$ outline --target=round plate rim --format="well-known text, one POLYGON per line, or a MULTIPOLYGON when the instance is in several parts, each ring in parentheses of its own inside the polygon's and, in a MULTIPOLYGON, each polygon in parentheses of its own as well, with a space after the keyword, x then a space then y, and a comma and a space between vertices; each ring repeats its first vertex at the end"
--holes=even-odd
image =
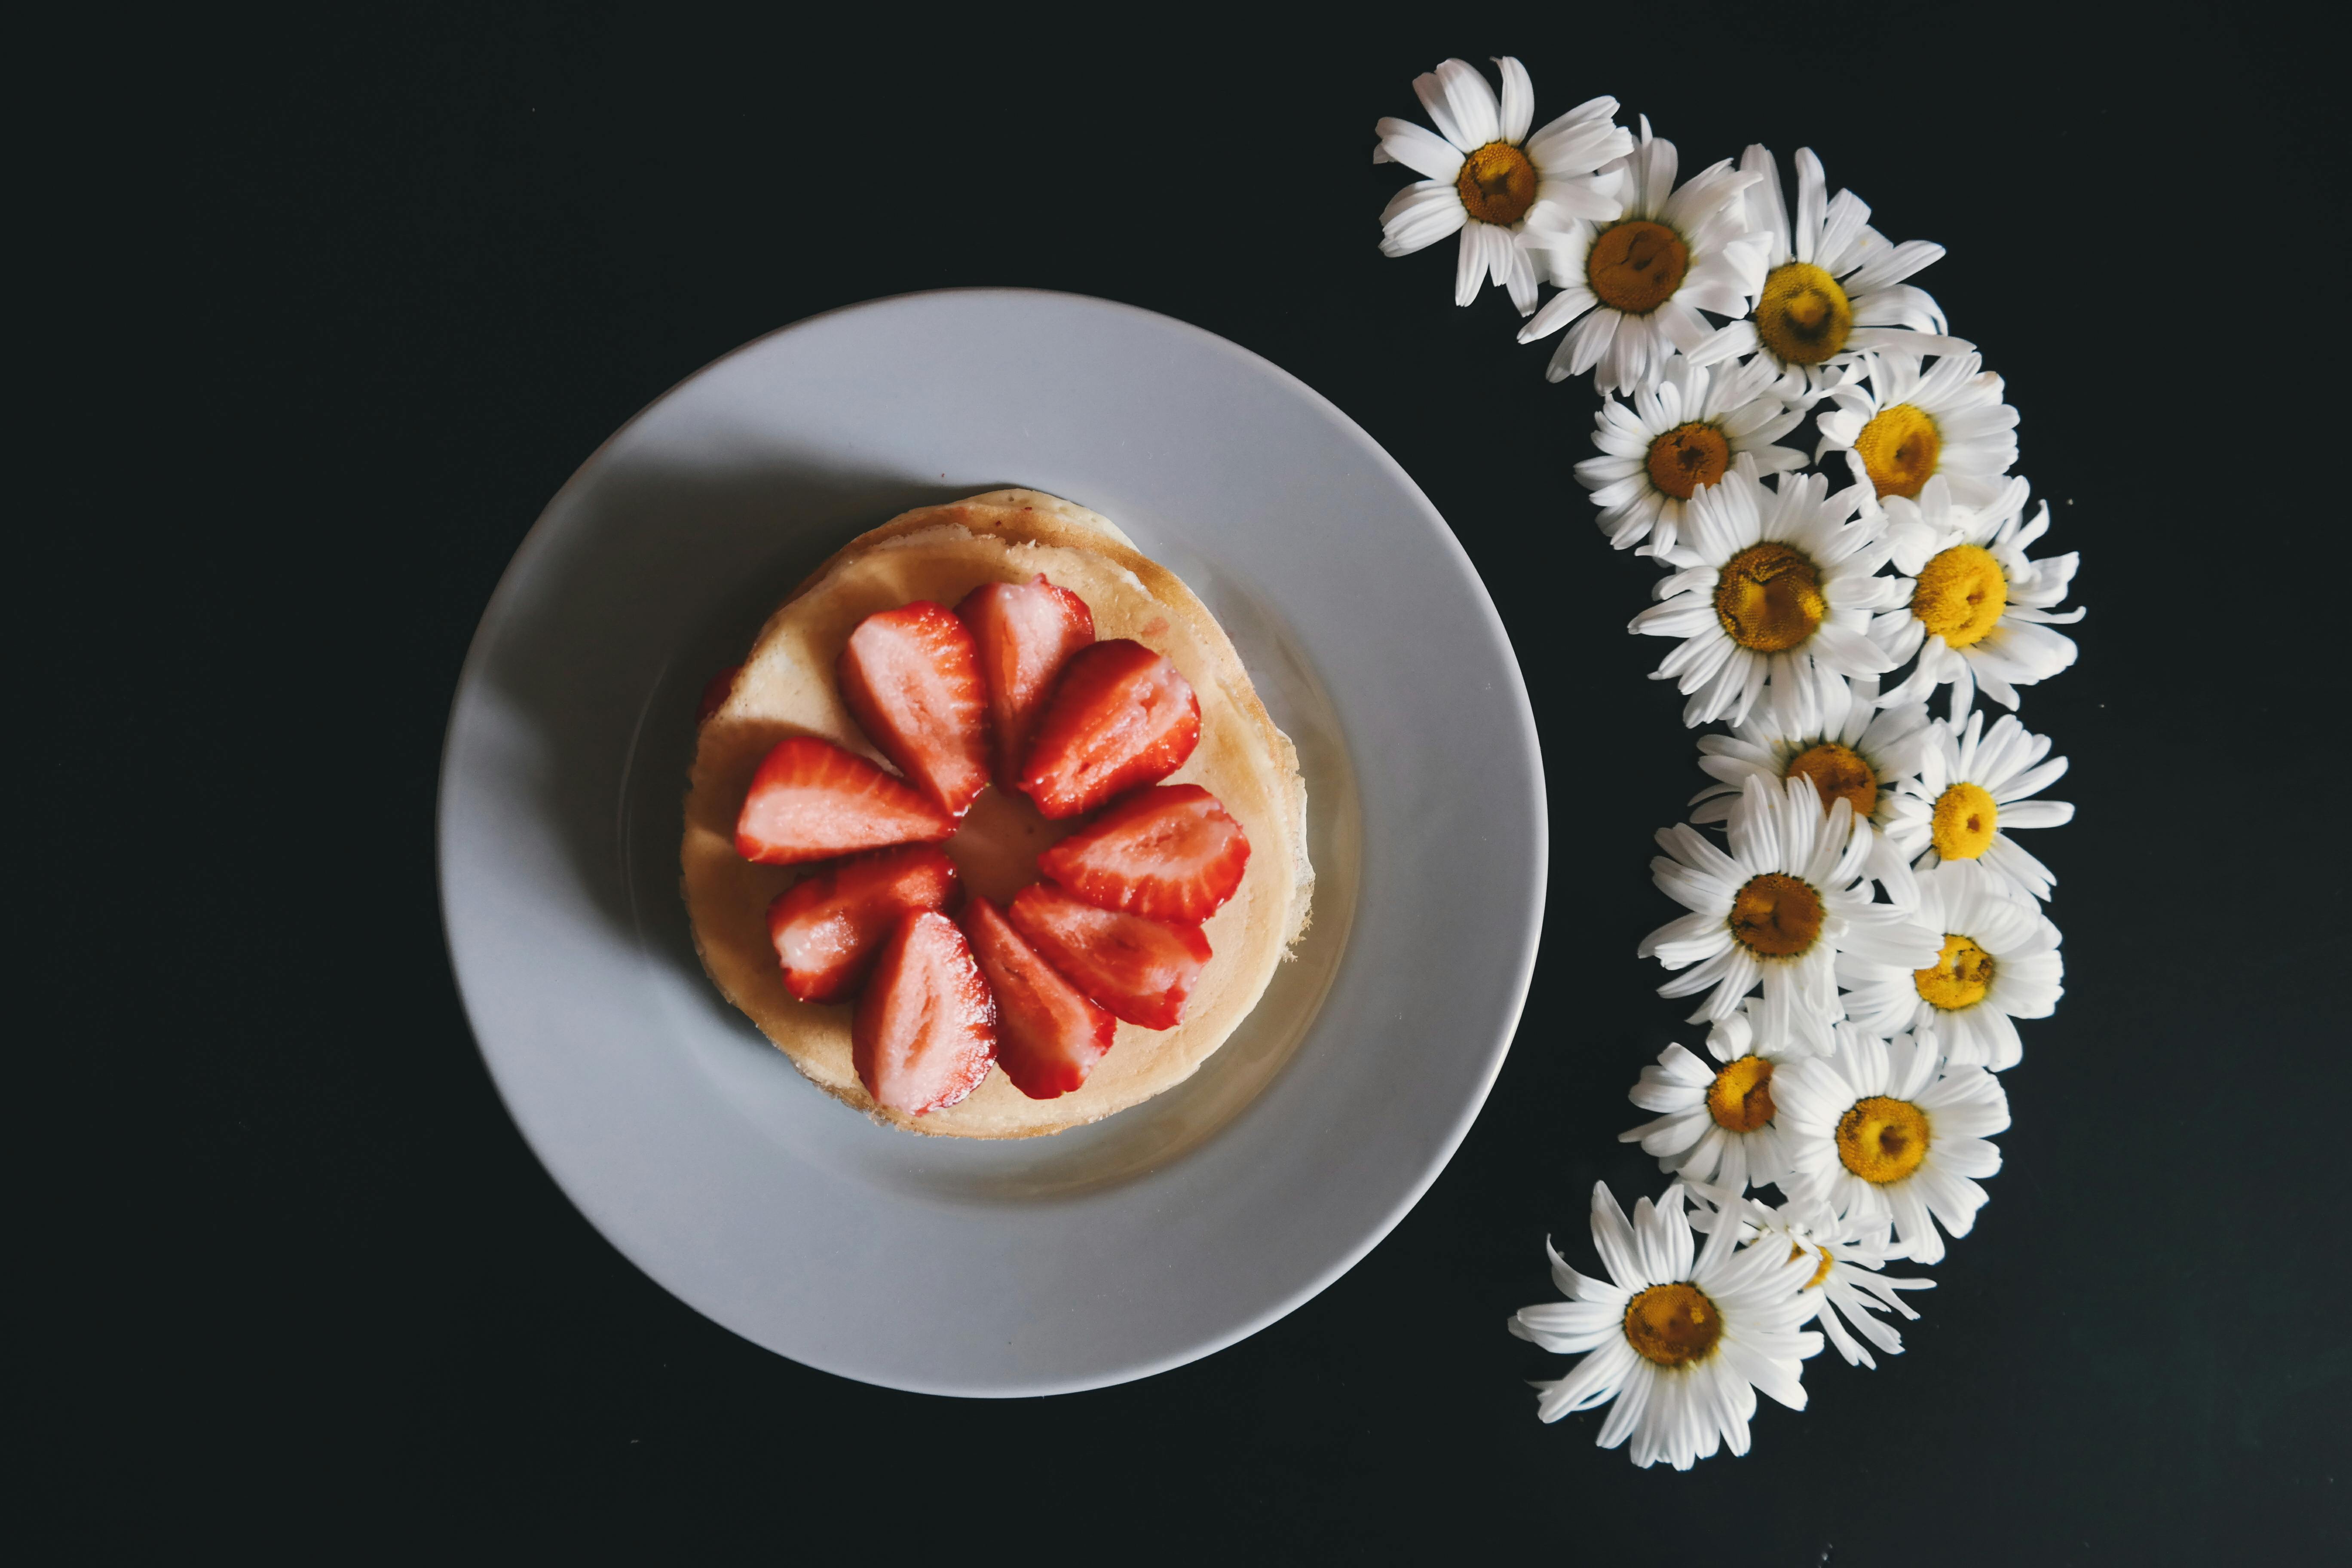
POLYGON ((1045 289, 976 286, 909 291, 845 304, 772 329, 718 356, 669 385, 604 437, 551 496, 508 560, 475 627, 452 694, 436 779, 434 868, 445 952, 477 1050, 509 1120, 551 1180, 603 1239, 647 1277, 692 1310, 761 1348, 821 1371, 884 1388, 958 1397, 1039 1397, 1119 1385, 1191 1363, 1247 1339, 1314 1299, 1370 1253, 1416 1205, 1450 1163, 1490 1094, 1516 1035, 1534 973, 1546 900, 1549 855, 1548 784, 1529 696, 1509 636, 1475 566, 1435 506, 1397 460, 1338 405, 1281 366, 1219 334, 1160 312, 1100 297, 1045 289), (459 782, 458 730, 468 695, 478 690, 495 632, 521 587, 524 564, 545 545, 553 521, 617 444, 685 388, 780 339, 840 319, 953 296, 976 300, 1040 298, 1125 314, 1195 339, 1263 374, 1323 414, 1381 468, 1412 502, 1471 588, 1484 633, 1502 654, 1496 664, 1507 686, 1516 739, 1533 796, 1524 904, 1509 984, 1481 1065, 1423 1166, 1404 1182, 1385 1213, 1301 1285, 1215 1334, 1097 1376, 1040 1377, 990 1385, 948 1386, 929 1379, 888 1377, 783 1351, 693 1300, 600 1215, 588 1195, 575 1190, 518 1108, 468 984, 451 921, 450 805, 459 782))

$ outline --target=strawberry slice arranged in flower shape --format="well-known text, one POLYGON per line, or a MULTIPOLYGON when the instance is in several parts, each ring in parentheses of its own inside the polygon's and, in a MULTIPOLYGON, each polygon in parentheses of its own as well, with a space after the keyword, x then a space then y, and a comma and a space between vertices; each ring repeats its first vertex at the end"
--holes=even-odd
POLYGON ((988 704, 972 634, 954 613, 933 602, 921 600, 867 616, 853 632, 836 665, 839 693, 864 732, 923 795, 952 816, 961 816, 989 781, 987 760, 988 704))
POLYGON ((960 927, 937 910, 911 910, 900 916, 883 945, 853 1018, 852 1041, 854 1068, 878 1106, 917 1116, 952 1106, 970 1095, 986 1077, 995 1052, 995 1004, 960 927))
POLYGON ((1070 983, 1121 1020, 1162 1031, 1181 1023, 1189 994, 1213 953, 1199 925, 1161 921, 1098 908, 1045 882, 1027 887, 1015 896, 1007 912, 1010 922, 1024 940, 1070 983))
POLYGON ((918 844, 867 854, 804 878, 772 901, 768 916, 771 939, 777 952, 786 989, 800 1001, 824 1003, 841 1000, 856 990, 872 966, 883 942, 904 914, 912 910, 946 909, 959 888, 955 864, 936 846, 918 844))
POLYGON ((1088 1073, 1114 1042, 1117 1021, 1113 1015, 1077 990, 1026 942, 994 904, 975 895, 967 908, 962 921, 977 962, 995 997, 998 1010, 996 1059, 1016 1089, 1031 1099, 1052 1099, 1081 1088, 1088 1073))
POLYGON ((869 762, 830 742, 808 736, 785 740, 770 752, 755 773, 737 823, 736 847, 746 859, 763 864, 793 864, 913 842, 938 842, 953 835, 955 819, 869 762))
POLYGON ((1070 658, 1041 716, 1018 785, 1048 818, 1066 818, 1093 809, 1130 789, 1158 783, 1181 767, 1198 744, 1201 722, 1199 701, 1190 684, 1171 660, 1129 638, 1094 643, 1070 658))
MULTIPOLYGON (((1201 923, 1237 893, 1251 855, 1244 829, 1205 788, 1160 783, 1189 759, 1200 741, 1201 710, 1194 689, 1169 658, 1129 638, 1096 642, 1089 606, 1042 577, 974 588, 953 612, 924 600, 866 616, 850 635, 835 667, 841 698, 867 736, 905 774, 903 781, 839 745, 807 736, 780 742, 760 764, 737 822, 737 849, 749 860, 781 865, 853 856, 798 881, 771 903, 768 925, 788 993, 805 1003, 857 1000, 850 1031, 854 1068, 880 1109, 915 1117, 960 1103, 1000 1064, 1021 1094, 1046 1100, 1078 1090, 1114 1042, 1119 1020, 1158 1031, 1176 1027, 1213 952, 1201 923), (991 778, 994 776, 1056 820, 1108 808, 1036 858, 1046 881, 1025 887, 1005 908, 974 896, 959 923, 946 912, 962 892, 957 866, 940 847, 991 778)), ((736 671, 710 683, 702 717, 727 700, 736 671)))
POLYGON ((1008 791, 1016 787, 1029 742, 1055 684, 1068 659, 1096 640, 1092 611, 1076 594, 1052 584, 1041 574, 1029 584, 994 583, 972 590, 957 606, 956 614, 972 632, 987 696, 997 784, 1008 791))
POLYGON ((1161 921, 1199 923, 1229 900, 1242 882, 1251 848, 1242 826, 1206 789, 1190 784, 1162 785, 1135 793, 1117 802, 1094 823, 1054 845, 1037 858, 1040 871, 1071 893, 1099 907, 1161 921))

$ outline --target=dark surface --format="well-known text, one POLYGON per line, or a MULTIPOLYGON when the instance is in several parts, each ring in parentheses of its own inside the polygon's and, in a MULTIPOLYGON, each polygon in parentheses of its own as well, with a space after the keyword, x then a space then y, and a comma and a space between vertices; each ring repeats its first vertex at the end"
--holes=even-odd
POLYGON ((1866 15, 1543 10, 1499 27, 1365 26, 1339 38, 1191 19, 1140 47, 1090 14, 1019 38, 872 11, 838 34, 601 10, 220 20, 165 38, 81 37, 19 59, 70 102, 31 143, 45 221, 18 236, 57 275, 26 310, 48 398, 21 463, 55 493, 55 515, 20 519, 19 630, 39 829, 17 856, 36 1050, 77 1081, 15 1110, 40 1165, 19 1199, 50 1255, 21 1282, 63 1315, 24 1352, 64 1397, 42 1432, 42 1488, 78 1535, 316 1546, 393 1538, 584 1543, 676 1559, 722 1538, 783 1554, 831 1522, 902 1541, 1220 1553, 1687 1558, 1780 1563, 2208 1562, 2346 1539, 2346 1285, 2333 1148, 2341 1143, 2340 807, 2315 761, 2342 708, 2319 698, 2342 580, 2339 148, 2302 18, 2143 11, 2116 33, 2053 33, 2045 15, 1886 5, 1866 15), (1230 336, 1332 396, 1420 480, 1479 564, 1518 648, 1546 744, 1555 837, 1549 931, 1520 1035, 1485 1113, 1435 1188, 1375 1253, 1318 1299, 1240 1347, 1139 1384, 1045 1402, 960 1403, 864 1388, 775 1359, 691 1313, 613 1253, 547 1180, 499 1109, 468 1036, 442 949, 430 850, 441 728, 469 635, 511 550, 566 474, 646 400, 737 343, 818 310, 912 289, 992 282, 1130 300, 1230 336), (1654 569, 1604 549, 1570 467, 1589 451, 1590 385, 1549 386, 1502 294, 1452 307, 1453 247, 1383 261, 1375 215, 1403 175, 1368 163, 1376 116, 1415 113, 1409 79, 1441 58, 1510 51, 1532 69, 1541 120, 1605 89, 1680 144, 1686 172, 1753 141, 1815 147, 1891 233, 1952 247, 1923 281, 2009 381, 2028 473, 2084 557, 2080 666, 2030 695, 2024 716, 2071 756, 2079 821, 2036 845, 2060 873, 2069 993, 2011 1074, 2007 1169, 1890 1364, 1810 1363, 1808 1414, 1762 1406, 1750 1457, 1643 1472, 1592 1445, 1598 1414, 1540 1426, 1526 1383, 1570 1364, 1503 1333, 1511 1310, 1549 1296, 1543 1235, 1589 1266, 1588 1189, 1656 1192, 1623 1089, 1679 1026, 1633 944, 1674 910, 1646 879, 1649 838, 1699 783, 1671 690, 1643 679, 1665 645, 1623 635, 1654 569))

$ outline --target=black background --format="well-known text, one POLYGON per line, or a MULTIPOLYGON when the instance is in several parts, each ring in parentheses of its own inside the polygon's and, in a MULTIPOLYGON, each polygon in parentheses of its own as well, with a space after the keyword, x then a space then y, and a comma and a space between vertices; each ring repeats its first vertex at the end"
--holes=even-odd
POLYGON ((2053 9, 1578 6, 1313 27, 1245 15, 1083 13, 949 26, 870 5, 836 23, 590 8, 208 15, 158 34, 115 17, 27 50, 23 252, 42 270, 20 321, 38 407, 23 429, 15 629, 27 729, 16 947, 28 962, 17 1213, 46 1258, 17 1287, 51 1312, 24 1355, 58 1399, 31 1422, 41 1498, 88 1547, 173 1539, 337 1552, 402 1539, 690 1557, 723 1542, 784 1555, 845 1528, 877 1550, 1018 1542, 1048 1554, 1683 1559, 1789 1563, 2210 1562, 2347 1538, 2347 1278, 2341 1226, 2343 810, 2330 742, 2341 724, 2343 185, 2318 42, 2297 14, 2138 8, 2108 28, 2061 26, 2053 9), (698 365, 780 324, 862 298, 966 283, 1037 285, 1129 300, 1232 337, 1334 398, 1419 479, 1480 566, 1519 652, 1545 743, 1554 834, 1549 929, 1520 1033, 1486 1109, 1445 1174, 1382 1246, 1318 1300, 1236 1348, 1138 1384, 1047 1401, 965 1403, 875 1390, 794 1366, 699 1319, 613 1253, 548 1181, 505 1118, 477 1058, 443 955, 430 848, 441 731, 467 641, 506 561, 546 499, 615 426, 698 365), (1648 839, 1698 784, 1672 691, 1643 679, 1665 646, 1623 635, 1654 568, 1603 548, 1570 466, 1589 452, 1590 384, 1548 385, 1501 292, 1452 306, 1453 246, 1383 261, 1375 215, 1403 174, 1369 163, 1375 117, 1416 114, 1409 81, 1443 57, 1525 59, 1543 118, 1604 90, 1680 144, 1686 172, 1753 142, 1813 146, 1891 234, 1951 248, 1922 280, 2009 381, 2028 473, 2084 560, 2077 668, 2029 694, 2024 717, 2070 755, 2077 822, 2035 846, 2058 871, 2069 994, 2005 1079, 2016 1117, 1990 1201, 1881 1371, 1810 1363, 1807 1414, 1762 1405, 1750 1457, 1643 1472, 1592 1445, 1598 1414, 1540 1426, 1526 1383, 1570 1364, 1503 1333, 1511 1310, 1548 1297, 1546 1231, 1582 1262, 1591 1184, 1655 1192, 1623 1089, 1678 1027, 1634 942, 1675 911, 1647 882, 1648 839))

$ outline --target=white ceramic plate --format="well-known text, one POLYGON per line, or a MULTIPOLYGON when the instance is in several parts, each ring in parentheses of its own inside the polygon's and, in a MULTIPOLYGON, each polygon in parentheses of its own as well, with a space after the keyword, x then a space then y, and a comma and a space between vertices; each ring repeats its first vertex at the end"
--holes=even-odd
POLYGON ((1112 1384, 1186 1363, 1244 1338, 1320 1291, 1386 1235, 1437 1175, 1481 1106, 1515 1029, 1534 960, 1546 874, 1546 815, 1537 737, 1513 650, 1469 560, 1418 488, 1369 437, 1316 393, 1244 349, 1165 317, 1075 295, 975 289, 892 299, 803 321, 735 352, 667 394, 607 442, 554 498, 510 563, 480 624, 456 696, 442 768, 438 860, 449 950, 472 1025, 506 1105, 556 1181, 611 1242, 666 1289, 738 1334, 811 1366, 894 1388, 972 1395, 1037 1394, 1112 1384), (1275 718, 1300 746, 1318 881, 1312 930, 1244 1026, 1192 1081, 1141 1107, 1058 1137, 1005 1144, 920 1138, 875 1126, 809 1085, 705 981, 677 892, 682 795, 699 687, 740 655, 765 614, 827 552, 904 509, 1012 484, 1055 492, 1108 515, 1194 587, 1230 632, 1275 718))

